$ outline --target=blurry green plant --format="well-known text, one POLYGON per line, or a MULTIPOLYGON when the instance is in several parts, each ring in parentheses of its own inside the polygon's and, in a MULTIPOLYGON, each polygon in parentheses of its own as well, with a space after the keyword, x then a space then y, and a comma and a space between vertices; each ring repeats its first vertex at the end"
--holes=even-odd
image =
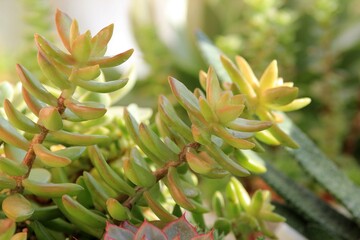
MULTIPOLYGON (((359 2, 352 0, 341 1, 337 0, 295 1, 272 0, 268 1, 229 0, 225 1, 215 0, 193 1, 151 1, 137 0, 132 2, 132 21, 135 38, 143 53, 145 61, 150 65, 150 72, 144 81, 139 81, 134 93, 140 93, 145 96, 152 93, 144 90, 151 84, 154 95, 167 91, 164 84, 157 85, 153 80, 164 79, 168 72, 180 79, 192 90, 196 87, 198 69, 206 66, 200 57, 194 32, 200 28, 224 54, 232 58, 240 54, 252 65, 255 73, 260 73, 274 58, 281 62, 280 71, 284 79, 292 80, 314 101, 310 107, 304 110, 304 114, 290 114, 298 124, 305 129, 325 153, 340 165, 355 182, 360 183, 360 179, 357 173, 360 156, 359 151, 359 126, 358 122, 359 110, 359 70, 360 62, 356 59, 360 49, 360 35, 359 2), (352 124, 342 124, 349 121, 352 124)), ((286 163, 277 163, 285 170, 289 168, 286 163)), ((148 97, 145 104, 152 103, 148 97)), ((136 98, 129 97, 133 102, 136 98)))
POLYGON ((68 239, 221 239, 230 232, 239 240, 258 235, 274 239, 277 237, 267 224, 282 222, 286 219, 276 213, 269 191, 259 189, 250 196, 239 178, 259 174, 282 195, 292 208, 282 214, 289 217, 294 212, 300 213, 300 231, 313 240, 329 236, 339 239, 355 239, 360 237, 360 214, 359 210, 360 192, 281 111, 292 111, 310 104, 309 98, 297 98, 299 90, 290 83, 284 83, 278 76, 276 62, 272 62, 258 81, 244 58, 238 57, 235 65, 202 35, 198 38, 200 49, 213 67, 199 74, 199 87, 192 91, 172 76, 168 80, 171 91, 177 102, 173 103, 164 95, 158 96, 158 109, 152 122, 149 112, 135 107, 122 108, 112 105, 129 90, 125 84, 133 81, 131 72, 119 80, 106 80, 105 69, 115 67, 126 61, 132 54, 132 49, 110 57, 104 56, 113 31, 113 25, 106 26, 93 37, 89 31, 80 34, 78 22, 58 10, 55 17, 57 31, 67 52, 61 50, 43 37, 36 33, 37 62, 46 81, 42 82, 24 66, 18 64, 16 68, 21 84, 14 86, 6 82, 1 83, 2 115, 0 122, 1 155, 0 160, 0 196, 1 202, 0 239, 68 239), (260 142, 272 145, 284 145, 299 163, 348 209, 354 219, 346 218, 314 195, 280 174, 259 154, 265 151, 260 142), (199 186, 209 178, 224 182, 224 191, 218 191, 206 199, 199 186), (213 225, 206 223, 204 214, 211 211, 217 215, 213 225), (316 232, 307 224, 316 224, 316 232))

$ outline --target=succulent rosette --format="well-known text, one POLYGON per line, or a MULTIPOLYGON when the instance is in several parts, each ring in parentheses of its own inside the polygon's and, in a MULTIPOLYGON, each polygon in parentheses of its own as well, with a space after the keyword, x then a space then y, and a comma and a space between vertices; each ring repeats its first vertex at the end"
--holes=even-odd
POLYGON ((286 112, 300 109, 306 106, 311 102, 311 98, 297 98, 298 94, 298 88, 293 86, 293 82, 284 82, 283 79, 278 77, 278 70, 277 63, 275 60, 271 62, 264 72, 259 81, 258 79, 245 59, 239 56, 236 57, 236 65, 229 60, 226 56, 221 56, 221 62, 232 80, 246 97, 246 104, 250 116, 255 116, 261 120, 265 121, 269 121, 273 123, 272 127, 256 134, 256 137, 260 140, 273 145, 278 145, 282 144, 292 148, 297 148, 299 145, 280 129, 277 123, 281 123, 281 117, 277 113, 277 111, 281 111, 286 112))

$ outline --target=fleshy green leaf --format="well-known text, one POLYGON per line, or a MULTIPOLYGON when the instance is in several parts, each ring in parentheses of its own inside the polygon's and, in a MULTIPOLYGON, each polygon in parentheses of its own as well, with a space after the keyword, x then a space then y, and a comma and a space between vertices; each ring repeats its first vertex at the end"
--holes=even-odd
POLYGON ((31 216, 34 212, 34 209, 30 202, 22 195, 17 193, 7 197, 3 202, 2 205, 2 209, 8 218, 9 218, 17 222, 21 222, 31 217, 31 216))
POLYGON ((196 116, 200 116, 201 118, 200 107, 198 101, 198 100, 194 95, 193 93, 188 90, 184 84, 174 78, 170 77, 169 79, 169 83, 172 91, 175 96, 181 105, 186 109, 196 116))
POLYGON ((0 117, 0 139, 7 143, 24 150, 27 150, 29 146, 29 144, 28 140, 23 137, 16 129, 7 122, 4 118, 0 117))
POLYGON ((111 24, 101 30, 92 38, 91 42, 92 46, 92 50, 91 55, 94 56, 100 56, 104 54, 104 50, 106 50, 107 45, 111 38, 113 33, 114 25, 115 24, 111 24))
POLYGON ((70 50, 70 45, 69 41, 70 37, 69 36, 70 28, 72 20, 71 19, 68 15, 63 12, 57 9, 55 17, 55 21, 58 33, 64 45, 69 52, 70 50))
POLYGON ((0 239, 2 240, 6 240, 10 239, 13 234, 14 234, 16 229, 16 225, 14 221, 10 219, 0 219, 0 239))
POLYGON ((129 49, 129 50, 111 57, 107 57, 91 58, 88 63, 88 65, 100 65, 101 68, 114 67, 119 65, 123 63, 129 59, 132 54, 134 50, 133 49, 129 49))
POLYGON ((49 107, 42 108, 39 113, 39 120, 42 125, 46 128, 51 131, 57 131, 63 128, 63 125, 62 118, 57 108, 52 106, 47 106, 49 107))
POLYGON ((278 74, 277 61, 275 60, 273 60, 269 65, 265 71, 260 79, 260 89, 262 90, 266 90, 266 89, 275 87, 276 83, 276 82, 278 79, 278 74))
POLYGON ((76 37, 71 46, 71 51, 72 55, 80 64, 84 63, 89 59, 91 52, 91 36, 90 31, 88 31, 83 34, 76 37))
POLYGON ((298 88, 294 87, 279 86, 274 88, 266 89, 263 94, 264 94, 264 101, 268 104, 277 106, 280 105, 285 105, 289 104, 297 97, 298 93, 298 88))
POLYGON ((181 133, 188 141, 192 141, 192 134, 190 129, 181 119, 177 114, 175 110, 169 101, 165 96, 160 96, 159 98, 158 105, 158 109, 161 118, 165 123, 176 131, 181 132, 181 133))

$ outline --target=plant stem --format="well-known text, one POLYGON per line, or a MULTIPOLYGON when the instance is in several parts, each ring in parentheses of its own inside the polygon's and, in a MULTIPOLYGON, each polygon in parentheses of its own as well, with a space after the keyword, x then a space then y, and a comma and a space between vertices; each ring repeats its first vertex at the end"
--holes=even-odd
MULTIPOLYGON (((22 161, 22 165, 26 165, 28 168, 26 175, 14 177, 15 180, 17 185, 15 189, 11 192, 21 192, 23 191, 22 180, 28 178, 32 168, 32 166, 36 157, 33 147, 36 144, 42 144, 46 137, 49 132, 50 131, 43 126, 39 124, 40 130, 41 128, 40 133, 35 135, 31 141, 29 148, 25 156, 22 161)), ((61 116, 64 112, 66 108, 64 104, 64 102, 65 98, 61 94, 58 99, 57 104, 57 110, 61 116)))
MULTIPOLYGON (((177 167, 181 165, 182 163, 186 162, 186 153, 190 147, 196 150, 201 146, 199 143, 195 142, 188 144, 184 146, 180 153, 178 155, 178 160, 174 161, 171 161, 167 163, 161 168, 156 170, 153 174, 156 178, 156 183, 166 176, 170 167, 177 167)), ((131 209, 138 199, 142 196, 144 192, 150 189, 152 187, 136 187, 135 190, 136 191, 135 195, 130 197, 130 196, 123 202, 123 206, 128 208, 131 209)))

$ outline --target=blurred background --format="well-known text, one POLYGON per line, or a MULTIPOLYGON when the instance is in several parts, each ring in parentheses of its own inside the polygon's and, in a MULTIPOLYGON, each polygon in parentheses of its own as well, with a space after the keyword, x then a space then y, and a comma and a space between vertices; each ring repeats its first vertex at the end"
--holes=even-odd
MULTIPOLYGON (((293 81, 300 89, 300 95, 311 97, 313 101, 309 107, 290 115, 293 119, 320 147, 333 160, 360 186, 359 164, 360 160, 360 0, 354 0, 171 0, 108 0, 104 1, 86 0, 22 0, 16 1, 0 0, 0 80, 18 81, 14 71, 14 63, 21 62, 29 68, 36 68, 36 56, 33 41, 33 33, 37 32, 55 41, 59 41, 54 30, 54 12, 57 7, 79 22, 82 30, 91 29, 94 34, 108 24, 115 23, 114 35, 108 50, 108 56, 131 48, 135 48, 135 53, 123 68, 135 65, 138 77, 135 88, 119 103, 125 105, 134 102, 141 106, 155 108, 158 94, 168 94, 167 76, 174 76, 191 88, 198 87, 198 71, 207 69, 207 65, 202 58, 197 47, 195 31, 201 30, 226 54, 231 58, 237 55, 245 56, 259 78, 269 63, 274 59, 278 60, 280 76, 286 81, 293 81)), ((279 149, 272 149, 273 161, 290 176, 306 185, 321 189, 304 176, 300 168, 292 161, 286 161, 287 155, 279 149)))

